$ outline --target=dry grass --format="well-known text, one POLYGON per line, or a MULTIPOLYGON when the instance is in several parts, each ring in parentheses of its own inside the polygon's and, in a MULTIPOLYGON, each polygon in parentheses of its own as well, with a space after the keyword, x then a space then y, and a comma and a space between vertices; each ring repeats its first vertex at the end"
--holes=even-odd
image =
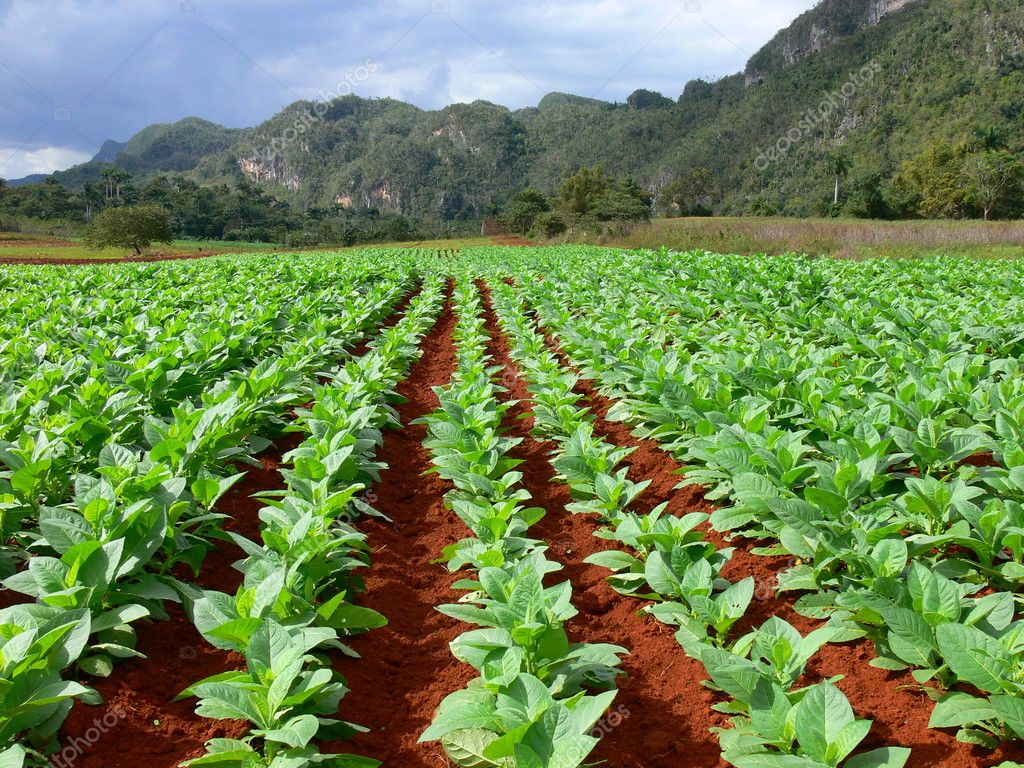
POLYGON ((936 221, 887 222, 862 220, 764 218, 683 218, 657 220, 638 226, 626 234, 605 236, 597 239, 603 244, 632 248, 657 248, 665 246, 675 250, 703 249, 716 252, 744 254, 762 253, 773 254, 792 252, 847 258, 889 257, 898 258, 939 255, 1003 258, 1024 256, 1024 222, 936 221))

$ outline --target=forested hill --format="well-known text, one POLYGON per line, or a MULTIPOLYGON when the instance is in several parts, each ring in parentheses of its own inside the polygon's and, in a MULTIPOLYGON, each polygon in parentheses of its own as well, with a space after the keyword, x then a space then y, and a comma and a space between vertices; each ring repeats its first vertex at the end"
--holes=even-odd
MULTIPOLYGON (((201 183, 249 178, 277 196, 302 205, 372 206, 420 216, 472 218, 488 212, 526 184, 548 192, 578 167, 599 165, 613 173, 631 176, 656 195, 693 168, 708 168, 717 182, 715 210, 736 214, 760 205, 793 214, 813 213, 832 198, 836 150, 846 157, 848 177, 843 184, 868 209, 880 195, 895 196, 887 186, 906 161, 919 156, 934 145, 963 143, 981 126, 999 135, 1008 151, 1021 151, 1024 98, 1024 11, 1016 0, 825 0, 784 30, 750 60, 745 71, 712 83, 693 80, 676 99, 641 90, 622 105, 551 93, 535 108, 512 110, 482 101, 429 112, 395 100, 346 97, 326 105, 298 102, 255 129, 231 130, 195 118, 142 131, 117 155, 117 163, 139 177, 166 172, 186 172, 201 183)), ((57 175, 71 186, 99 175, 100 161, 57 175)))

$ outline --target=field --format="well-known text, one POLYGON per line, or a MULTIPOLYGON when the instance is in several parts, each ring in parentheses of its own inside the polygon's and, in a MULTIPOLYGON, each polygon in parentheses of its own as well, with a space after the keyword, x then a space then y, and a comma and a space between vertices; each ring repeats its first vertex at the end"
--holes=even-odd
POLYGON ((1024 320, 1024 261, 991 259, 850 260, 619 250, 587 246, 460 248, 454 243, 279 256, 255 254, 156 264, 0 267, 0 767, 106 768, 371 766, 533 768, 602 764, 617 768, 912 768, 1024 765, 1024 320))
MULTIPOLYGON (((1024 258, 1024 224, 1018 221, 985 222, 977 221, 882 221, 864 220, 734 217, 698 218, 656 219, 646 224, 638 225, 626 234, 605 236, 597 239, 600 244, 633 249, 642 248, 657 249, 663 246, 680 251, 703 249, 724 253, 777 255, 799 253, 847 258, 918 258, 925 257, 1024 258)), ((584 237, 583 242, 594 242, 594 238, 584 237)))
MULTIPOLYGON (((226 254, 261 253, 291 253, 291 249, 279 244, 224 241, 208 241, 178 240, 169 245, 158 244, 148 249, 140 259, 130 249, 110 248, 91 250, 79 241, 40 237, 29 234, 0 232, 0 264, 84 264, 96 261, 146 261, 175 260, 226 254)), ((444 251, 495 244, 529 244, 514 237, 481 237, 402 242, 388 244, 388 248, 408 248, 444 251)), ((365 250, 365 247, 356 246, 344 248, 302 248, 302 252, 320 251, 338 253, 365 250)))
MULTIPOLYGON (((31 263, 123 260, 133 258, 134 254, 130 249, 108 248, 94 250, 88 248, 78 240, 45 237, 29 234, 0 232, 0 263, 31 263)), ((222 241, 194 241, 178 240, 169 245, 157 245, 148 251, 150 258, 180 258, 229 253, 258 253, 282 249, 279 245, 260 243, 246 243, 222 241)))

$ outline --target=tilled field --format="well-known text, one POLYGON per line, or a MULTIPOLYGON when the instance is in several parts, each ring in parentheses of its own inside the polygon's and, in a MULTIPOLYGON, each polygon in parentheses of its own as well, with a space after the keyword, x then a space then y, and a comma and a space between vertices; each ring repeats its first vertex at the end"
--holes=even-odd
POLYGON ((1 271, 6 396, 0 415, 0 490, 7 589, 0 593, 2 677, 0 764, 102 766, 242 765, 573 766, 992 766, 1023 761, 1024 651, 1019 639, 1024 524, 1021 438, 1024 307, 1015 263, 856 263, 559 249, 486 248, 440 254, 419 250, 124 266, 69 283, 64 270, 1 271), (41 291, 67 295, 64 314, 32 300, 41 291))

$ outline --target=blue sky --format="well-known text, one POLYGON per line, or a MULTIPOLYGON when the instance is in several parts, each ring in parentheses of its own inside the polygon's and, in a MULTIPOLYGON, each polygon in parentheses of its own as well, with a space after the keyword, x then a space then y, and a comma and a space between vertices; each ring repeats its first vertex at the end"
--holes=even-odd
POLYGON ((430 108, 482 98, 514 108, 535 105, 547 91, 564 91, 619 102, 638 87, 652 88, 675 98, 689 79, 718 77, 741 70, 747 58, 781 28, 816 3, 812 0, 646 0, 565 0, 561 2, 476 0, 95 0, 0 0, 0 179, 49 172, 90 158, 106 138, 125 140, 146 125, 197 115, 235 128, 257 124, 298 98, 314 99, 349 91, 368 97, 390 96, 430 108))

